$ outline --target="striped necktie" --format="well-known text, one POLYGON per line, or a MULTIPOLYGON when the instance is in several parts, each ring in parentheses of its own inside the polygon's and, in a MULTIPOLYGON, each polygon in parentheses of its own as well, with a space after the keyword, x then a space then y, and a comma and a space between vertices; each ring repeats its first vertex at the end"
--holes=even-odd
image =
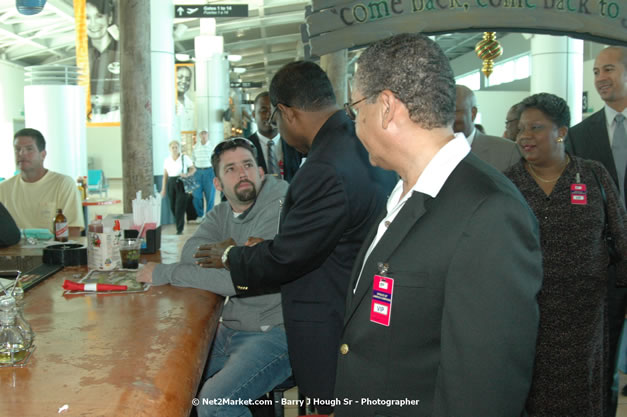
POLYGON ((624 123, 625 117, 622 113, 618 113, 615 118, 616 123, 613 136, 612 147, 612 151, 619 181, 619 188, 621 195, 627 204, 627 199, 625 190, 627 159, 627 136, 626 127, 624 123))
POLYGON ((267 147, 267 153, 268 159, 267 164, 268 174, 276 174, 276 175, 280 174, 279 168, 276 156, 274 150, 274 144, 273 140, 268 140, 267 147))

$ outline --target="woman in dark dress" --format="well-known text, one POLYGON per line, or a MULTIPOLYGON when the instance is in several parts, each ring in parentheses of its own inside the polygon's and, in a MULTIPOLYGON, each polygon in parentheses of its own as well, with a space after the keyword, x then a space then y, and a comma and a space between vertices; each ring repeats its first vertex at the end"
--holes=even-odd
MULTIPOLYGON (((600 163, 575 157, 565 152, 564 141, 570 121, 569 107, 564 100, 554 95, 543 93, 531 96, 523 101, 519 125, 520 130, 516 140, 524 159, 505 172, 526 199, 539 221, 544 270, 543 287, 538 296, 540 320, 533 380, 527 403, 528 416, 539 417, 575 416, 602 417, 604 413, 604 376, 608 371, 605 320, 607 286, 608 252, 602 235, 605 221, 605 213, 599 185, 601 182, 607 197, 607 212, 609 227, 623 256, 627 256, 626 214, 618 196, 618 192, 607 171, 600 163), (586 184, 586 202, 571 190, 572 184, 586 184)), ((621 275, 616 281, 627 281, 627 277, 621 275)))

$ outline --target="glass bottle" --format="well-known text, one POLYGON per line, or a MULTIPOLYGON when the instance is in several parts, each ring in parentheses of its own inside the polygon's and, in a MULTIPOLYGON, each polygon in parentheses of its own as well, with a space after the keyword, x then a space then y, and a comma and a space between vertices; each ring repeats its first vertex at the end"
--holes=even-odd
POLYGON ((15 321, 16 317, 15 300, 13 296, 4 296, 0 297, 0 364, 7 364, 12 365, 24 360, 28 352, 22 332, 17 327, 15 321))
POLYGON ((32 346, 34 338, 34 333, 30 324, 24 317, 23 308, 24 304, 23 300, 24 296, 24 290, 18 285, 13 292, 16 302, 16 325, 22 333, 24 337, 25 342, 25 346, 28 350, 32 346))
POLYGON ((67 218, 63 214, 61 209, 57 209, 57 213, 54 219, 53 224, 53 229, 55 236, 55 241, 67 242, 69 237, 69 231, 67 218))

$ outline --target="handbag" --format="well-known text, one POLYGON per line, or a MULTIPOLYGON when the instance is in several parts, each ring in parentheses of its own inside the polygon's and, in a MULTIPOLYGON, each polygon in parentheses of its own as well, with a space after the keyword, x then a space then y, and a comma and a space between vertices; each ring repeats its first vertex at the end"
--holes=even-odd
POLYGON ((618 265, 622 260, 621 252, 617 249, 615 240, 610 231, 609 226, 607 204, 607 199, 606 194, 604 188, 598 178, 592 167, 590 169, 599 187, 603 203, 604 212, 605 216, 604 227, 602 233, 602 237, 605 241, 609 257, 610 257, 610 265, 618 265))
MULTIPOLYGON (((179 176, 178 179, 183 185, 185 193, 191 194, 195 190, 200 187, 200 185, 197 181, 195 177, 196 176, 191 176, 185 177, 179 176)), ((185 169, 184 164, 184 156, 185 155, 181 154, 182 166, 182 173, 185 169)))

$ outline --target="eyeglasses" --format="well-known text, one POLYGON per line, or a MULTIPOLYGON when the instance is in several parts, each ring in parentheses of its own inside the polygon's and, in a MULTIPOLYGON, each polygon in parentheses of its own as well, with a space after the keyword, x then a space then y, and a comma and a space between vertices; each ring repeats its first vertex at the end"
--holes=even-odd
POLYGON ((368 98, 373 96, 366 96, 361 99, 351 103, 348 102, 344 104, 344 109, 348 117, 353 121, 355 121, 357 116, 357 112, 355 111, 354 106, 360 103, 368 98))
POLYGON ((238 147, 242 147, 249 150, 256 159, 257 157, 257 151, 255 145, 249 140, 245 138, 241 137, 234 137, 225 140, 217 145, 214 149, 212 159, 218 156, 226 150, 233 149, 238 147))
POLYGON ((269 121, 269 123, 273 128, 277 128, 277 124, 275 120, 274 119, 276 113, 279 108, 277 103, 277 107, 275 107, 271 114, 269 121))
POLYGON ((277 123, 275 119, 275 116, 278 110, 280 112, 278 105, 281 104, 286 107, 291 107, 284 103, 278 102, 271 114, 269 121, 269 123, 272 127, 276 129, 277 127, 277 123))

